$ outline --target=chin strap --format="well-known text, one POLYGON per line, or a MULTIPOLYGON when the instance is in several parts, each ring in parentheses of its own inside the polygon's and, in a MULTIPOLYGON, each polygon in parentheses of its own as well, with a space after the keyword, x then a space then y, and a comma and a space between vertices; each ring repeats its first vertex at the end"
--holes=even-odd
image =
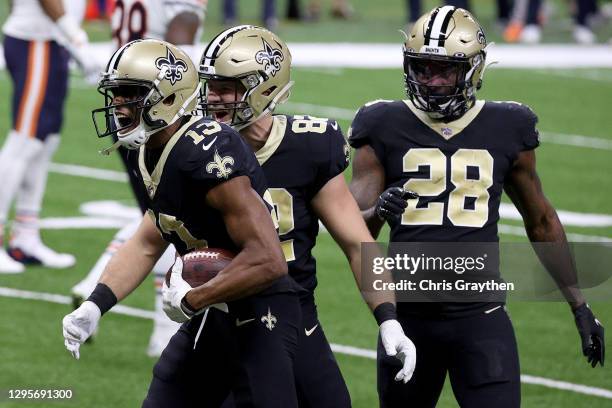
MULTIPOLYGON (((491 65, 499 63, 499 61, 492 61, 487 64, 485 64, 482 71, 481 72, 479 80, 482 81, 486 69, 491 65)), ((483 50, 485 57, 485 63, 486 61, 486 56, 488 52, 489 47, 490 47, 496 44, 493 42, 492 42, 488 44, 487 45, 483 50)))
MULTIPOLYGON (((197 87, 195 91, 189 96, 181 106, 179 110, 172 119, 168 125, 164 127, 164 128, 168 126, 169 126, 177 120, 184 116, 186 112, 185 109, 193 100, 199 96, 202 84, 200 82, 197 87)), ((154 130, 157 131, 162 129, 164 129, 162 128, 154 130)))
POLYGON ((119 140, 112 145, 104 149, 99 151, 98 153, 104 156, 109 156, 110 154, 111 153, 118 149, 121 145, 121 143, 119 140))

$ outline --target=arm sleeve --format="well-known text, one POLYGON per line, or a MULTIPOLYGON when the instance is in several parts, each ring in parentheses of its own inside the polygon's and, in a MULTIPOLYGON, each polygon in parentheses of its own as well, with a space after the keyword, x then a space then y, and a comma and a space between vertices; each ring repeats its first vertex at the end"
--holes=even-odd
POLYGON ((368 114, 366 106, 359 108, 353 120, 348 132, 348 142, 352 148, 358 148, 363 146, 367 144, 371 144, 370 134, 370 130, 368 124, 367 118, 368 114))
POLYGON ((522 151, 532 150, 538 147, 540 143, 539 137, 539 133, 537 127, 538 118, 536 114, 528 107, 524 105, 523 113, 524 111, 524 117, 519 124, 521 124, 520 131, 522 139, 522 151))
POLYGON ((199 17, 200 21, 203 21, 206 9, 207 1, 203 0, 161 0, 164 8, 164 14, 166 25, 175 17, 180 14, 184 12, 190 12, 195 14, 199 17))

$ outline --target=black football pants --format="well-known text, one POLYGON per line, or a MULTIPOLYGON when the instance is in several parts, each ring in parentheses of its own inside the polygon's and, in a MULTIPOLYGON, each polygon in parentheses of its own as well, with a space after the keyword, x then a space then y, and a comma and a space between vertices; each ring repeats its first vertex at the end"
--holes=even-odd
MULTIPOLYGON (((318 318, 317 311, 313 295, 309 293, 301 297, 302 326, 299 333, 298 348, 295 356, 294 365, 295 378, 298 398, 298 407, 303 408, 351 408, 350 396, 345 382, 318 318)), ((232 408, 236 406, 231 397, 223 404, 222 408, 232 408)))
POLYGON ((436 405, 448 372, 455 397, 462 408, 518 408, 520 404, 520 374, 517 347, 512 324, 503 306, 488 313, 480 312, 475 315, 452 319, 436 319, 417 316, 403 316, 398 319, 403 327, 405 334, 415 343, 417 355, 414 375, 407 384, 394 381, 395 374, 401 369, 401 363, 395 357, 387 357, 379 339, 377 369, 378 367, 378 387, 380 406, 384 408, 402 408, 411 407, 428 408, 436 405))
POLYGON ((297 398, 293 369, 295 352, 298 341, 298 332, 301 327, 301 316, 298 296, 294 294, 275 294, 264 296, 254 296, 229 304, 229 314, 210 308, 203 327, 201 323, 204 316, 198 316, 182 326, 172 338, 153 370, 153 377, 143 408, 197 408, 219 407, 231 391, 237 407, 278 408, 297 408, 297 398))

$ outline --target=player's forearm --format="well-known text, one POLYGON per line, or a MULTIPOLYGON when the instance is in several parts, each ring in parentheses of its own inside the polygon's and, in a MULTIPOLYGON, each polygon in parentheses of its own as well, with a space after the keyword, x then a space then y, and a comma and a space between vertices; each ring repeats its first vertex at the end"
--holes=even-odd
POLYGON ((282 257, 271 253, 264 248, 252 248, 241 251, 228 266, 215 277, 208 282, 188 292, 186 296, 188 303, 197 310, 213 304, 226 302, 238 299, 261 292, 279 278, 287 274, 287 265, 282 257))
POLYGON ((111 258, 100 279, 100 283, 106 284, 120 301, 126 297, 141 284, 152 269, 162 252, 144 249, 132 239, 130 239, 120 247, 116 254, 111 258))
POLYGON ((174 17, 169 24, 165 36, 165 40, 173 44, 180 45, 189 45, 194 44, 197 31, 200 24, 200 18, 195 13, 189 12, 183 12, 174 17))
POLYGON ((364 254, 362 244, 360 250, 354 250, 346 253, 347 254, 356 283, 364 300, 373 314, 379 325, 386 320, 396 319, 396 297, 394 291, 386 290, 376 290, 373 284, 375 280, 388 283, 392 282, 393 278, 389 270, 385 270, 381 275, 374 275, 373 271, 366 264, 366 270, 362 269, 362 260, 371 266, 370 262, 375 257, 381 256, 381 252, 377 248, 372 248, 364 254))
POLYGON ((51 20, 56 21, 66 13, 63 6, 63 2, 60 0, 39 0, 44 12, 48 15, 51 20))
POLYGON ((526 228, 527 234, 531 242, 534 243, 534 248, 540 260, 560 289, 568 303, 574 309, 585 302, 584 298, 579 288, 575 266, 563 227, 555 211, 551 206, 546 213, 533 222, 526 222, 526 228))
POLYGON ((378 216, 375 211, 375 206, 361 211, 362 216, 371 234, 375 238, 377 239, 384 224, 384 220, 381 220, 378 216))
MULTIPOLYGON (((396 300, 394 292, 390 291, 376 291, 371 285, 374 276, 371 270, 362 270, 362 248, 354 248, 346 253, 356 284, 364 300, 372 312, 382 303, 390 303, 395 304, 396 300)), ((377 280, 382 280, 385 282, 391 282, 393 277, 387 272, 376 277, 377 280)))

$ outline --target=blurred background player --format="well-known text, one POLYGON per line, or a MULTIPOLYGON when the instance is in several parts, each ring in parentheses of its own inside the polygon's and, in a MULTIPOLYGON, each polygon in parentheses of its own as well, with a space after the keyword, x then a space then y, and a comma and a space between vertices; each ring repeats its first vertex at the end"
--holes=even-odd
MULTIPOLYGON (((498 225, 501 196, 504 190, 521 213, 527 235, 532 243, 554 243, 554 250, 545 253, 534 246, 541 261, 560 288, 574 315, 584 353, 592 367, 605 362, 604 329, 592 313, 576 283, 576 272, 564 231, 556 212, 544 194, 536 169, 535 149, 539 146, 537 117, 527 106, 514 102, 490 102, 476 99, 476 91, 481 87, 486 61, 487 42, 482 28, 468 11, 450 6, 434 8, 418 20, 404 43, 404 78, 409 100, 389 101, 379 100, 362 106, 353 121, 348 142, 356 149, 351 187, 373 235, 377 237, 384 222, 390 223, 390 242, 432 242, 469 243, 498 242, 498 225), (414 190, 420 197, 406 197, 404 189, 414 190)), ((405 407, 408 403, 420 408, 435 407, 448 373, 454 394, 461 407, 519 407, 521 398, 519 358, 514 331, 503 301, 447 302, 438 299, 427 302, 397 302, 398 318, 405 332, 414 342, 419 354, 413 378, 406 385, 392 381, 396 364, 388 359, 379 344, 378 359, 378 390, 381 407, 405 407)), ((493 272, 499 277, 498 264, 493 272)))
MULTIPOLYGON (((302 9, 302 0, 288 0, 287 5, 287 18, 296 20, 302 18, 309 21, 316 21, 320 19, 322 12, 322 5, 320 0, 308 0, 305 13, 302 9)), ((352 17, 354 13, 354 9, 348 0, 333 0, 332 3, 330 13, 333 18, 338 19, 348 19, 352 17)), ((417 2, 420 4, 420 0, 414 0, 417 2)))
MULTIPOLYGON (((111 26, 114 44, 117 49, 128 42, 138 39, 149 38, 162 39, 177 45, 192 45, 200 39, 207 4, 207 0, 117 0, 112 13, 111 26)), ((173 322, 163 313, 161 299, 161 289, 163 277, 174 261, 174 250, 171 245, 154 267, 156 294, 154 328, 151 336, 147 353, 151 356, 159 356, 171 337, 180 326, 173 322)), ((73 303, 75 307, 88 297, 95 287, 107 263, 117 250, 135 232, 140 220, 135 220, 117 233, 105 251, 90 271, 87 277, 72 288, 73 303)), ((146 193, 142 184, 137 177, 138 172, 137 151, 131 151, 120 145, 118 151, 127 171, 132 189, 142 212, 146 211, 146 193)))
MULTIPOLYGON (((276 0, 261 0, 262 4, 262 10, 261 19, 265 27, 271 30, 275 30, 278 24, 278 20, 276 14, 276 0)), ((223 24, 228 27, 236 25, 238 23, 237 0, 222 0, 223 8, 223 24)))
MULTIPOLYGON (((523 43, 531 44, 540 43, 542 35, 542 28, 546 19, 546 3, 541 0, 516 0, 513 6, 512 17, 504 32, 504 40, 511 43, 519 41, 523 43)), ((575 42, 581 44, 591 44, 596 41, 596 37, 591 28, 592 22, 606 18, 600 12, 596 0, 578 0, 571 2, 570 8, 574 24, 572 34, 575 42)))
MULTIPOLYGON (((317 283, 315 258, 312 254, 321 221, 345 254, 357 282, 361 283, 361 243, 374 241, 348 188, 343 173, 349 163, 350 151, 338 123, 330 119, 307 116, 273 115, 275 108, 288 99, 293 83, 291 79, 291 54, 285 43, 274 33, 259 27, 244 25, 227 29, 215 37, 204 51, 200 66, 200 76, 204 83, 204 96, 202 104, 205 114, 236 129, 251 147, 263 169, 278 217, 280 241, 289 267, 289 275, 306 290, 300 296, 302 319, 294 365, 300 407, 339 408, 351 406, 348 390, 319 320, 314 295, 317 283)), ((365 298, 380 326, 380 332, 388 354, 400 358, 395 380, 407 382, 412 374, 415 359, 413 343, 405 336, 394 314, 387 313, 389 307, 395 309, 395 299, 386 293, 365 298)))
POLYGON ((88 76, 95 75, 96 67, 91 65, 88 53, 88 37, 80 27, 85 5, 84 0, 68 0, 65 7, 61 0, 21 0, 13 2, 10 14, 3 27, 5 59, 13 86, 12 109, 12 127, 0 153, 0 172, 3 180, 0 186, 0 273, 19 273, 24 271, 24 264, 38 264, 51 268, 68 268, 75 264, 75 256, 55 252, 41 241, 38 220, 46 185, 49 163, 59 144, 68 84, 68 65, 70 53, 88 76), (16 203, 16 211, 9 242, 3 239, 9 211, 14 200, 16 203), (8 244, 8 251, 3 247, 8 244))

